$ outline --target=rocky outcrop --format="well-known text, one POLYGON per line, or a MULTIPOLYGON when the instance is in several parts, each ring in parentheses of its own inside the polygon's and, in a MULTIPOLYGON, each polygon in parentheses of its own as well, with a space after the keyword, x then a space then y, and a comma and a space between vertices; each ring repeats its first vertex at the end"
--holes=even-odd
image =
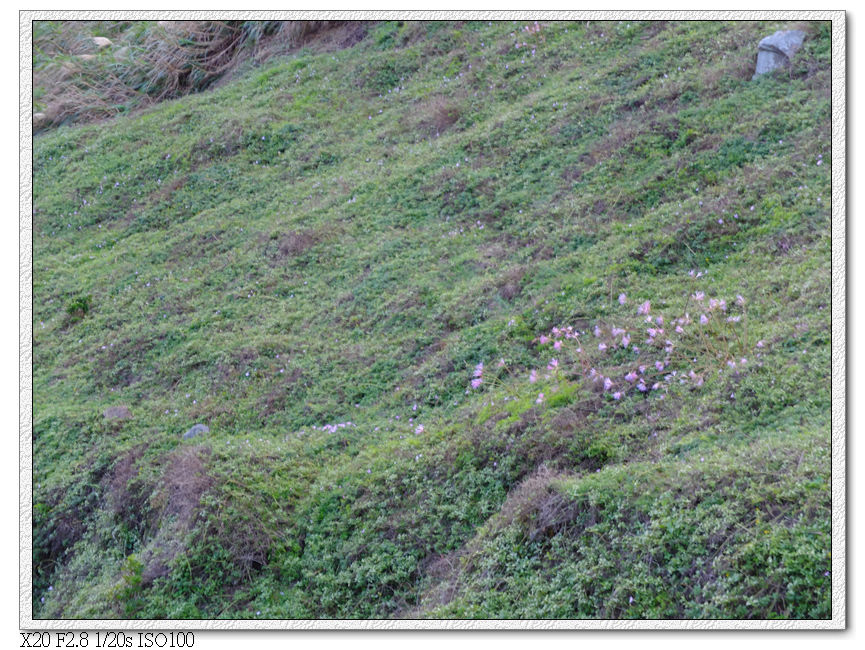
POLYGON ((210 428, 205 425, 198 423, 191 427, 183 436, 184 439, 190 439, 202 434, 208 433, 210 428))
POLYGON ((758 46, 758 55, 756 67, 752 80, 768 72, 788 65, 797 51, 801 48, 805 38, 805 32, 796 30, 779 31, 761 40, 758 46))

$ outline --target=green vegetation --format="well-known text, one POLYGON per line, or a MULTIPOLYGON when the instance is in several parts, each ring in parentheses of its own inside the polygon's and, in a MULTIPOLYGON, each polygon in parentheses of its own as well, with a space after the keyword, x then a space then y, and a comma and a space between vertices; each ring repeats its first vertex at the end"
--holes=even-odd
POLYGON ((252 70, 231 83, 96 125, 61 126, 34 139, 33 301, 33 605, 35 618, 307 618, 312 617, 829 618, 830 605, 830 48, 828 23, 803 24, 809 36, 792 67, 751 82, 756 43, 787 23, 697 22, 511 23, 375 23, 359 43, 333 51, 305 49, 252 70), (130 419, 103 418, 106 407, 128 405, 130 419), (209 433, 183 439, 194 423, 207 424, 209 433))

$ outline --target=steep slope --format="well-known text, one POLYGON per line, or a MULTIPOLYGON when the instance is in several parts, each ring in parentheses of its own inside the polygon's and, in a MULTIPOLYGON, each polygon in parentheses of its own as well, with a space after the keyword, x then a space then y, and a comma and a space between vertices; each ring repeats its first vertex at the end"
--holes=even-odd
POLYGON ((34 141, 34 616, 39 617, 753 617, 824 618, 830 616, 829 399, 830 343, 830 69, 829 24, 804 24, 808 37, 792 68, 751 82, 756 42, 787 23, 621 22, 606 23, 381 23, 360 44, 337 53, 301 52, 220 89, 159 105, 139 116, 45 134, 34 141), (128 406, 129 418, 102 415, 111 406, 128 406), (195 422, 210 427, 205 435, 182 438, 195 422))

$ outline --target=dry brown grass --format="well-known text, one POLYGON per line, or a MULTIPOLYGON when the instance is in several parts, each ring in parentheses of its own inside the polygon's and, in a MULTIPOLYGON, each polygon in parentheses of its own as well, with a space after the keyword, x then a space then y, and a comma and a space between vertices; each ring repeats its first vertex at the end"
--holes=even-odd
POLYGON ((526 268, 521 266, 510 270, 500 279, 498 290, 502 299, 509 302, 518 296, 522 291, 522 282, 526 272, 526 268))
POLYGON ((140 108, 164 99, 176 97, 206 89, 220 80, 227 78, 249 60, 260 62, 320 40, 325 50, 352 46, 366 34, 366 25, 341 21, 159 21, 141 35, 124 42, 122 32, 117 42, 100 51, 91 34, 100 24, 72 20, 47 33, 38 32, 34 38, 34 48, 39 54, 33 73, 33 82, 40 95, 33 121, 35 131, 66 122, 89 122, 101 120, 133 108, 140 108))
POLYGON ((321 235, 316 230, 306 230, 294 231, 289 233, 281 238, 278 248, 279 254, 282 258, 298 256, 314 246, 320 241, 321 235))

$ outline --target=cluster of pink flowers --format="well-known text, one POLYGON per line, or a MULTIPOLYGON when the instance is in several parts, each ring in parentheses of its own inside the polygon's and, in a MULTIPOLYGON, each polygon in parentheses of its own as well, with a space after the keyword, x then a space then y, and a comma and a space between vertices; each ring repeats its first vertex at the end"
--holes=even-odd
MULTIPOLYGON (((598 340, 597 349, 602 356, 620 348, 631 351, 636 357, 631 368, 618 366, 615 370, 601 371, 598 365, 584 354, 579 340, 581 335, 587 335, 571 327, 553 327, 548 334, 543 334, 536 340, 542 347, 551 344, 554 350, 578 363, 581 368, 581 374, 597 384, 615 400, 621 400, 630 390, 645 394, 654 391, 665 391, 673 381, 698 387, 704 384, 704 372, 693 369, 675 370, 668 368, 674 361, 673 352, 687 344, 682 341, 674 342, 675 335, 684 336, 687 328, 693 322, 689 313, 668 321, 675 332, 668 333, 664 326, 665 316, 652 312, 651 301, 647 300, 638 306, 636 314, 643 317, 648 326, 644 328, 646 351, 631 343, 634 334, 625 327, 598 323, 589 329, 598 340), (663 358, 638 362, 654 350, 663 351, 663 358), (573 338, 575 345, 566 347, 562 343, 573 338)), ((701 314, 699 321, 703 326, 709 323, 713 313, 727 313, 728 303, 722 298, 709 298, 707 303, 704 291, 697 291, 690 297, 700 304, 706 304, 706 313, 701 314)), ((547 371, 558 371, 569 365, 558 356, 548 362, 547 371)), ((726 366, 734 371, 747 361, 744 357, 738 360, 726 358, 726 366)), ((744 314, 735 314, 725 318, 727 323, 739 323, 744 314)), ((538 371, 532 370, 529 376, 530 383, 537 383, 538 371)), ((744 308, 745 299, 737 294, 735 304, 744 308)), ((621 306, 627 303, 626 294, 621 293, 618 301, 621 306)), ((761 340, 756 346, 761 347, 765 344, 761 340)))
POLYGON ((474 389, 478 389, 482 385, 483 381, 483 374, 484 366, 483 362, 479 362, 475 368, 473 374, 473 378, 471 381, 471 387, 474 389))
MULTIPOLYGON (((572 326, 554 327, 534 340, 541 346, 551 346, 557 355, 549 359, 545 369, 531 369, 528 378, 530 384, 537 384, 542 371, 544 379, 555 381, 557 377, 581 375, 614 400, 620 400, 629 394, 648 394, 654 391, 664 394, 673 383, 686 384, 695 388, 703 386, 707 363, 713 365, 720 356, 722 365, 719 374, 725 367, 736 374, 746 362, 745 345, 738 334, 728 336, 726 329, 744 319, 745 298, 737 294, 734 303, 744 312, 728 315, 728 302, 721 298, 708 298, 703 291, 696 291, 688 297, 706 310, 699 318, 700 329, 687 330, 694 322, 688 312, 678 318, 665 318, 663 314, 653 313, 651 301, 647 300, 637 306, 636 315, 642 318, 629 327, 598 322, 583 332, 572 326), (598 340, 596 353, 591 347, 584 352, 581 338, 592 334, 598 340), (641 328, 640 321, 645 322, 645 350, 632 342, 641 328), (632 359, 623 361, 625 351, 633 354, 632 359), (703 365, 698 364, 698 356, 703 360, 703 365), (710 322, 718 325, 705 328, 710 322)), ((474 369, 471 385, 475 390, 482 385, 484 365, 481 361, 474 369)), ((623 306, 629 301, 623 292, 617 301, 623 306)), ((539 393, 535 402, 541 405, 545 400, 544 393, 539 393)), ((763 348, 766 342, 759 340, 755 347, 763 348)), ((704 274, 691 272, 693 278, 704 274)), ((625 320, 634 318, 622 315, 625 320)))

